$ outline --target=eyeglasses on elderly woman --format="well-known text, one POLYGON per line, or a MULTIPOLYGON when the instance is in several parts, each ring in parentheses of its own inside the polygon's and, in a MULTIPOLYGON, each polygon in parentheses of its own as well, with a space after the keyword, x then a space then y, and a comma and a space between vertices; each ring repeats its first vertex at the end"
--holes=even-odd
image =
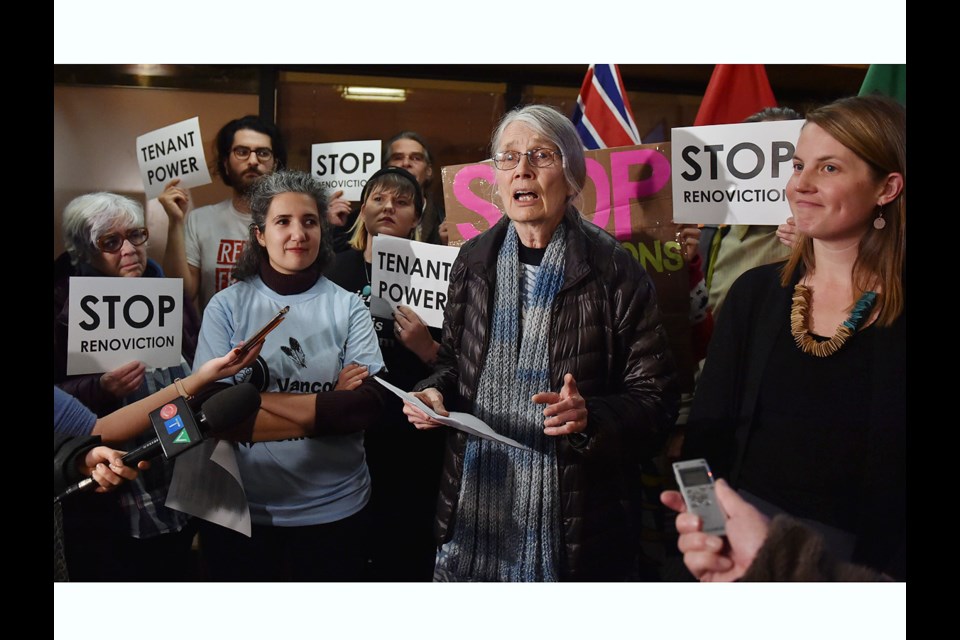
POLYGON ((538 168, 545 168, 553 165, 556 159, 562 157, 562 153, 558 150, 554 150, 545 148, 537 148, 523 152, 510 150, 494 153, 493 160, 496 168, 500 170, 509 170, 518 167, 521 157, 526 156, 529 164, 538 168))
POLYGON ((148 229, 144 227, 125 230, 124 232, 113 232, 105 234, 97 238, 96 245, 101 252, 108 253, 116 253, 120 251, 123 245, 124 241, 128 241, 134 246, 139 246, 147 242, 149 235, 148 229))

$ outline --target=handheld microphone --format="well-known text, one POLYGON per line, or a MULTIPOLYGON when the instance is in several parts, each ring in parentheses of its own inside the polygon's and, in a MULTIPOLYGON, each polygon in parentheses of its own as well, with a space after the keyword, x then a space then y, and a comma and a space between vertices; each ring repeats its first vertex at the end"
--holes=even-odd
MULTIPOLYGON (((157 436, 139 447, 123 455, 121 459, 125 466, 135 467, 141 460, 148 460, 161 455, 166 459, 174 458, 202 441, 205 433, 225 430, 251 417, 259 409, 261 401, 259 392, 251 383, 242 383, 222 390, 203 402, 199 411, 195 415, 184 398, 178 397, 150 413, 150 419, 157 436)), ((96 482, 91 478, 86 478, 54 498, 54 504, 69 496, 93 486, 96 482)))
POLYGON ((149 414, 157 437, 124 455, 121 459, 126 466, 134 466, 142 460, 148 460, 162 454, 166 460, 172 458, 200 443, 206 432, 215 432, 226 429, 248 418, 260 408, 260 394, 252 384, 242 383, 222 390, 205 401, 196 415, 183 398, 179 397, 149 414))

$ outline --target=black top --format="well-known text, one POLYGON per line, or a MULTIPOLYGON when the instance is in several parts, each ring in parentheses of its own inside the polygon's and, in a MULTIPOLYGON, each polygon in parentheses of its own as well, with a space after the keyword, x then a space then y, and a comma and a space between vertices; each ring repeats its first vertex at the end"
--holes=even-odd
POLYGON ((796 346, 788 326, 784 324, 775 341, 760 387, 754 423, 740 472, 739 486, 797 516, 814 519, 848 531, 856 529, 857 497, 867 491, 871 480, 860 471, 860 452, 865 451, 868 434, 867 413, 863 411, 863 400, 868 394, 868 382, 861 374, 874 357, 876 331, 870 327, 851 337, 838 352, 828 357, 819 357, 805 353, 796 346))
POLYGON ((546 247, 540 248, 539 249, 527 247, 521 243, 518 243, 518 259, 520 263, 535 266, 539 266, 541 263, 546 251, 546 247))
POLYGON ((852 336, 837 353, 822 359, 804 353, 794 344, 788 328, 794 282, 784 288, 779 282, 781 263, 750 269, 733 284, 715 330, 686 425, 683 458, 707 457, 715 474, 797 516, 812 518, 856 535, 852 560, 905 580, 906 478, 906 311, 889 327, 871 326, 852 336))
MULTIPOLYGON (((394 394, 387 394, 389 398, 382 423, 366 428, 364 441, 373 489, 373 500, 377 503, 387 500, 392 508, 407 508, 411 517, 424 513, 428 524, 436 505, 444 444, 444 429, 417 430, 402 412, 402 404, 394 394)), ((380 376, 403 390, 411 390, 414 384, 430 373, 431 369, 395 338, 393 319, 372 317, 386 369, 380 376)), ((370 291, 370 265, 365 264, 362 253, 353 249, 337 254, 335 263, 326 275, 332 282, 361 297, 369 309, 370 291)), ((435 340, 439 340, 440 330, 430 328, 435 340)))
MULTIPOLYGON (((393 384, 405 390, 412 389, 414 384, 430 373, 430 368, 395 338, 393 318, 372 318, 387 371, 382 377, 393 384)), ((371 290, 370 281, 371 265, 364 262, 362 253, 353 249, 337 254, 335 263, 325 275, 331 281, 350 292, 360 297, 369 309, 371 290)), ((439 329, 430 328, 435 340, 439 341, 441 333, 439 329)))

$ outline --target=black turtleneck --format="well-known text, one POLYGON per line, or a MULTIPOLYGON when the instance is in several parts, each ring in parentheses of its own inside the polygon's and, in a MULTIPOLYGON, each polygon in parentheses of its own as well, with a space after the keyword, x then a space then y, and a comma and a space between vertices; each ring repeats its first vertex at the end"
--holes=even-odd
POLYGON ((316 264, 302 271, 291 274, 284 274, 279 272, 270 264, 269 257, 265 255, 261 257, 259 274, 263 282, 272 290, 282 295, 293 295, 305 292, 313 287, 322 274, 316 264))

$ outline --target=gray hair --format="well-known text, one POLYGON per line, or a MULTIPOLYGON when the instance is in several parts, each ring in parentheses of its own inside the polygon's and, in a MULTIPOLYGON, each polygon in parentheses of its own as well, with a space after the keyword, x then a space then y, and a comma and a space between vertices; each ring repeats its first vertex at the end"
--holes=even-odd
POLYGON ((507 127, 515 123, 521 123, 529 127, 539 136, 544 138, 557 146, 561 152, 563 170, 566 182, 574 190, 571 200, 579 195, 583 188, 586 178, 586 169, 583 144, 571 120, 552 107, 545 105, 530 105, 512 110, 504 116, 492 135, 491 144, 491 154, 495 154, 499 151, 500 141, 507 127))
POLYGON ((307 195, 316 201, 320 218, 325 219, 327 208, 327 194, 321 184, 307 172, 291 171, 279 171, 261 178, 256 182, 250 195, 249 201, 253 224, 263 231, 268 211, 273 200, 276 196, 286 193, 298 193, 307 195))
POLYGON ((334 254, 330 229, 326 219, 327 207, 327 193, 320 183, 309 173, 290 170, 282 170, 262 177, 255 183, 249 197, 252 219, 248 239, 232 274, 235 280, 243 280, 259 273, 260 260, 267 258, 267 251, 256 241, 256 230, 264 231, 268 212, 274 198, 285 193, 293 193, 304 194, 312 198, 316 203, 320 219, 321 231, 321 238, 318 256, 314 266, 321 272, 334 261, 334 254))
POLYGON ((140 203, 128 197, 108 192, 97 192, 76 197, 68 203, 63 212, 62 227, 65 247, 70 256, 72 264, 89 263, 92 257, 100 252, 95 243, 97 238, 115 227, 135 228, 144 227, 144 211, 140 203))

